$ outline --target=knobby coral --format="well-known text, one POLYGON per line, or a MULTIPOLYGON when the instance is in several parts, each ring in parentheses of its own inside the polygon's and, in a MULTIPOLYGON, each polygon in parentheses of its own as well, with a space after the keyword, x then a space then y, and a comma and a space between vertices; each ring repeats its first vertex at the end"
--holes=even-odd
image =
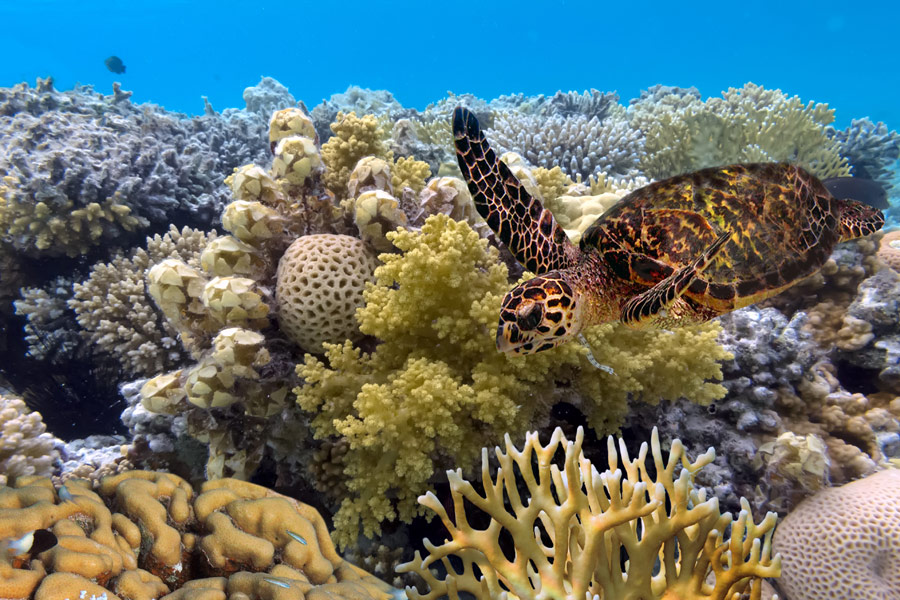
POLYGON ((16 488, 0 487, 0 539, 17 538, 34 529, 49 528, 57 535, 57 545, 25 562, 0 554, 0 597, 10 600, 80 598, 82 590, 112 599, 149 600, 194 600, 240 596, 253 600, 300 600, 304 598, 380 600, 390 599, 392 588, 341 558, 336 552, 325 523, 313 507, 253 484, 227 478, 205 483, 198 495, 188 483, 172 474, 143 471, 132 471, 103 479, 95 492, 84 480, 71 480, 58 491, 48 478, 26 478, 16 488))
POLYGON ((499 467, 492 478, 487 448, 482 451, 482 493, 464 479, 460 470, 448 471, 454 518, 431 491, 418 499, 441 518, 451 537, 439 546, 424 540, 428 555, 424 560, 417 550, 414 560, 399 567, 399 572, 415 571, 428 583, 429 591, 424 594, 408 588, 411 600, 458 599, 464 591, 479 599, 581 600, 585 598, 614 598, 624 600, 723 600, 736 598, 749 587, 752 598, 760 598, 760 578, 779 576, 781 557, 772 557, 772 536, 777 515, 770 513, 756 525, 745 499, 737 520, 730 513, 720 514, 718 501, 693 488, 693 474, 716 458, 713 448, 690 462, 679 440, 674 440, 666 461, 655 428, 650 443, 652 465, 647 464, 648 444, 644 443, 632 461, 623 440, 607 439, 609 468, 601 473, 582 453, 583 429, 570 442, 558 427, 546 446, 541 445, 536 432, 529 433, 521 451, 514 446, 509 435, 505 435, 505 451, 495 448, 499 467), (441 563, 448 574, 439 580, 431 568, 441 563), (564 452, 562 465, 554 458, 564 452), (513 541, 510 549, 502 538, 513 541), (482 529, 474 523, 488 523, 482 529))

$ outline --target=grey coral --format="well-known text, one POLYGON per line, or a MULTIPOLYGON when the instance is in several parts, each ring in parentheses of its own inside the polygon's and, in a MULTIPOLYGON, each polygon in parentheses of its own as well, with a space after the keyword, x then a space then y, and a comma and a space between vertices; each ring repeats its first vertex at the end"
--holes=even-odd
POLYGON ((591 176, 604 173, 608 175, 633 177, 640 174, 638 166, 644 151, 644 140, 641 131, 632 127, 625 119, 611 118, 602 122, 595 117, 589 118, 582 115, 545 117, 508 112, 498 114, 494 121, 494 128, 487 130, 487 135, 500 153, 514 151, 520 154, 532 165, 548 168, 558 166, 573 178, 580 178, 585 181, 591 176))

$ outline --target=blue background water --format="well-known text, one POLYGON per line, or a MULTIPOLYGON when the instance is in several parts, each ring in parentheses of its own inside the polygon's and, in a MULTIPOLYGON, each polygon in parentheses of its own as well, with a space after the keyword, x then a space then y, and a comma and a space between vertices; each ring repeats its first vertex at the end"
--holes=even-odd
POLYGON ((592 2, 588 1, 464 2, 191 2, 168 0, 137 2, 34 0, 15 2, 0 0, 0 22, 4 23, 0 86, 52 75, 61 90, 85 82, 108 94, 116 79, 140 101, 153 101, 175 111, 202 113, 201 96, 207 95, 215 108, 242 107, 241 92, 264 75, 276 77, 310 107, 351 84, 390 90, 403 105, 421 108, 452 90, 490 98, 504 93, 551 94, 558 90, 617 90, 624 101, 655 83, 698 87, 705 97, 751 81, 834 106, 839 126, 864 115, 900 129, 900 68, 895 37, 900 19, 900 4, 884 2, 592 2), (121 57, 128 68, 124 76, 108 72, 102 61, 112 53, 121 57))

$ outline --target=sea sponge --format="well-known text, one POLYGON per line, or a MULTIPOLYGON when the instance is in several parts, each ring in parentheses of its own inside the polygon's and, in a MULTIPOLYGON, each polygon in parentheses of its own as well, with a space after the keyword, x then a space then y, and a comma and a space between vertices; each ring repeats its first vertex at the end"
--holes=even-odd
POLYGON ((30 411, 21 399, 0 395, 0 485, 4 485, 8 482, 14 483, 18 477, 37 475, 49 475, 60 456, 55 445, 60 441, 47 432, 40 413, 30 411))
POLYGON ((439 546, 424 540, 429 556, 423 560, 417 550, 414 560, 398 568, 398 572, 416 571, 431 589, 424 594, 413 588, 406 588, 411 600, 432 600, 467 592, 480 600, 511 596, 536 600, 581 600, 585 598, 611 598, 732 600, 749 590, 753 599, 759 600, 761 578, 779 576, 781 558, 772 556, 771 541, 777 515, 769 512, 758 525, 753 522, 749 504, 744 498, 739 518, 720 513, 717 498, 707 500, 705 491, 694 488, 693 475, 716 458, 713 448, 690 462, 679 439, 673 440, 667 458, 663 456, 657 429, 652 432, 650 448, 653 471, 647 463, 648 446, 645 441, 632 461, 623 439, 607 439, 608 469, 601 473, 582 453, 584 431, 579 427, 572 442, 556 427, 546 447, 541 445, 536 432, 528 433, 521 451, 505 435, 505 450, 494 449, 500 467, 493 476, 487 448, 482 451, 481 492, 463 478, 461 470, 447 472, 454 511, 452 520, 444 503, 430 491, 418 499, 440 517, 451 537, 439 546), (439 580, 430 567, 442 561, 447 576, 439 580), (513 553, 501 547, 501 536, 513 542, 513 553))
POLYGON ((322 342, 341 342, 346 339, 355 339, 360 336, 355 318, 356 309, 363 305, 363 291, 367 282, 372 281, 374 271, 378 263, 374 253, 359 239, 343 235, 319 234, 300 237, 287 248, 278 265, 276 291, 278 310, 277 318, 283 332, 302 348, 311 352, 322 352, 322 342))
POLYGON ((824 598, 852 598, 856 600, 880 600, 900 597, 900 563, 894 558, 900 554, 900 470, 888 469, 836 488, 827 488, 799 504, 779 525, 774 538, 774 547, 783 557, 782 577, 779 584, 791 600, 820 600, 824 598))

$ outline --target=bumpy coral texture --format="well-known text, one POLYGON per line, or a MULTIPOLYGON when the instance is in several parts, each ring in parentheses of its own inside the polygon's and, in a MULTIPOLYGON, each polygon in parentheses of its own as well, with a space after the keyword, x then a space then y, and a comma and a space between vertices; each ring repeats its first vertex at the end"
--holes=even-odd
POLYGON ((59 458, 56 446, 59 440, 47 432, 40 413, 30 411, 21 399, 0 395, 0 485, 14 482, 20 477, 36 475, 49 475, 59 458))
POLYGON ((774 541, 775 548, 783 557, 782 577, 779 583, 791 600, 820 600, 824 598, 851 598, 859 600, 880 600, 900 597, 900 563, 895 559, 900 553, 900 470, 889 469, 843 486, 824 490, 797 506, 778 527, 774 541))
POLYGON ((717 361, 727 355, 715 342, 716 324, 667 332, 629 330, 610 323, 585 332, 597 361, 612 368, 615 374, 590 366, 583 346, 575 343, 529 357, 513 357, 497 352, 494 337, 501 299, 508 289, 507 271, 494 249, 466 224, 438 214, 427 219, 421 232, 399 231, 388 236, 401 253, 380 255, 385 264, 375 271, 376 282, 365 291, 365 307, 358 312, 360 330, 381 340, 375 351, 366 355, 349 343, 325 346, 328 364, 309 356, 297 371, 305 382, 295 390, 301 407, 313 415, 312 422, 317 438, 345 437, 350 447, 343 459, 348 491, 334 520, 341 545, 355 542, 360 526, 368 536, 378 532, 382 521, 409 520, 420 511, 414 502, 445 457, 460 465, 473 464, 478 447, 498 442, 503 431, 521 431, 547 414, 556 388, 568 391, 566 398, 580 406, 597 432, 607 432, 621 424, 630 395, 652 402, 684 396, 707 403, 725 391, 707 380, 722 376, 717 361))
POLYGON ((636 457, 631 460, 623 439, 607 441, 608 469, 601 473, 582 453, 583 431, 580 427, 571 442, 557 427, 546 446, 540 444, 537 432, 529 433, 521 451, 505 436, 505 450, 494 449, 500 467, 493 477, 487 449, 482 450, 481 491, 464 479, 460 470, 447 472, 455 516, 451 519, 445 506, 431 491, 418 499, 440 517, 451 537, 439 546, 424 540, 428 555, 424 560, 417 551, 413 561, 399 567, 400 572, 413 571, 421 575, 430 589, 425 595, 412 588, 406 589, 411 600, 456 599, 464 591, 481 600, 500 600, 508 595, 536 600, 580 600, 587 598, 730 600, 749 590, 752 599, 759 600, 762 577, 778 577, 781 558, 772 556, 771 539, 777 515, 769 512, 759 524, 754 523, 746 499, 738 518, 719 512, 718 502, 693 487, 693 475, 716 458, 712 449, 690 462, 679 440, 673 440, 667 459, 663 455, 658 435, 654 428, 650 445, 652 466, 647 464, 648 444, 643 443, 636 457), (448 573, 440 580, 431 569, 440 560, 448 573), (512 553, 500 544, 503 532, 514 546, 512 553))
POLYGON ((367 282, 371 281, 378 262, 372 251, 359 239, 348 236, 322 234, 300 237, 289 246, 279 262, 277 280, 278 321, 282 330, 304 350, 321 353, 323 342, 340 343, 347 339, 358 339, 359 332, 355 317, 356 310, 363 305, 363 291, 367 282))
POLYGON ((61 93, 48 86, 33 91, 23 84, 11 89, 0 89, 0 175, 4 176, 0 189, 0 224, 6 233, 3 239, 17 251, 39 256, 77 255, 102 242, 116 241, 126 232, 151 223, 166 224, 178 221, 210 225, 226 197, 220 182, 236 166, 265 157, 264 133, 266 118, 242 111, 232 111, 227 118, 214 113, 189 119, 153 106, 133 106, 125 93, 100 98, 88 88, 61 93))
POLYGON ((172 474, 143 471, 133 471, 103 479, 96 492, 77 479, 66 484, 66 493, 55 489, 48 479, 32 478, 15 488, 0 487, 0 538, 15 538, 39 528, 50 528, 57 536, 58 544, 27 564, 0 555, 0 597, 12 600, 79 598, 81 590, 111 599, 148 600, 198 600, 230 596, 255 600, 300 600, 307 598, 369 600, 390 598, 391 587, 343 560, 335 551, 324 521, 314 508, 251 483, 228 479, 205 483, 198 494, 182 479, 172 474))
POLYGON ((184 358, 175 329, 160 313, 145 290, 145 275, 151 266, 165 259, 179 259, 195 267, 199 267, 199 255, 204 246, 216 237, 215 232, 208 234, 185 227, 180 231, 172 225, 168 233, 147 238, 146 249, 140 248, 128 257, 118 257, 108 263, 96 263, 86 281, 74 284, 74 295, 67 304, 75 313, 84 335, 93 344, 119 362, 128 375, 153 375, 171 367, 184 358))
POLYGON ((853 177, 876 180, 888 189, 892 188, 893 173, 890 166, 900 157, 900 134, 891 130, 882 122, 874 123, 868 118, 853 119, 850 126, 842 131, 829 128, 828 133, 841 144, 841 154, 848 159, 853 177))
POLYGON ((640 128, 646 137, 646 153, 639 164, 646 175, 659 179, 711 166, 740 162, 790 161, 801 164, 820 178, 849 175, 848 163, 840 154, 840 143, 828 136, 826 128, 834 119, 834 110, 824 104, 804 103, 797 97, 790 97, 778 90, 769 90, 749 82, 741 89, 730 88, 722 97, 700 102, 697 95, 673 93, 674 98, 670 99, 653 94, 631 106, 629 115, 633 126, 640 128))
POLYGON ((626 120, 617 118, 603 121, 580 115, 565 117, 557 116, 548 118, 512 113, 501 113, 495 118, 494 128, 487 130, 487 135, 501 152, 510 151, 520 152, 532 165, 550 168, 558 165, 571 177, 579 177, 586 181, 592 175, 603 173, 622 175, 636 175, 638 164, 643 154, 643 136, 640 130, 632 127, 626 120))
POLYGON ((339 199, 347 198, 347 187, 351 172, 361 158, 369 156, 392 160, 392 155, 384 140, 385 135, 376 118, 370 114, 359 118, 353 111, 348 114, 338 113, 331 128, 335 135, 322 145, 322 160, 327 170, 322 179, 325 186, 339 199))

